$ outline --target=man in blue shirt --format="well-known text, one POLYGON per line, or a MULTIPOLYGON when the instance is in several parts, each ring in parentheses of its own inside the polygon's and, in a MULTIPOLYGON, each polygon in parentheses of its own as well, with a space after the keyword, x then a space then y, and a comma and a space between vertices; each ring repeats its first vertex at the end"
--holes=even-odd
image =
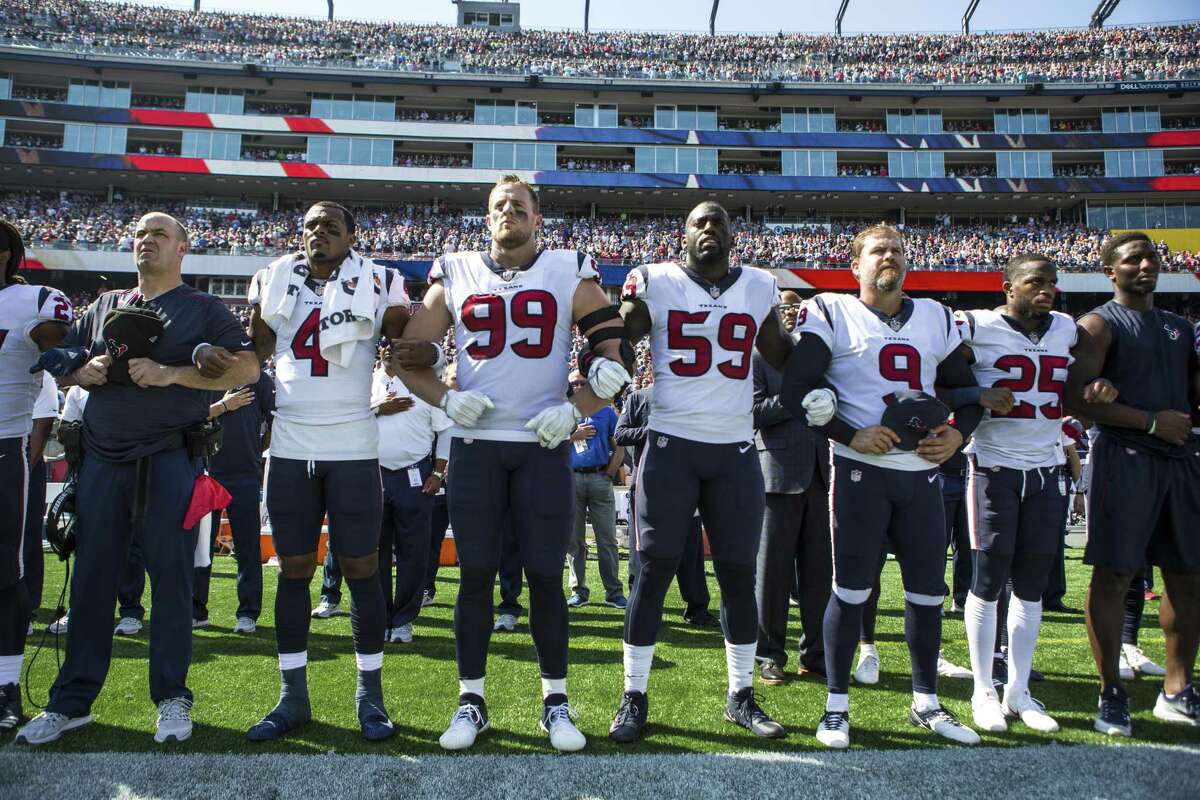
MULTIPOLYGON (((623 448, 615 444, 613 438, 618 417, 610 405, 593 414, 583 419, 571 437, 575 495, 575 526, 572 540, 567 550, 572 594, 566 604, 573 609, 589 603, 589 589, 586 583, 587 544, 585 538, 585 523, 590 518, 595 536, 600 575, 606 591, 606 605, 621 609, 627 606, 618 570, 618 556, 615 529, 615 503, 613 484, 624 458, 623 448)), ((587 380, 578 370, 570 374, 570 383, 573 391, 587 385, 587 380)))

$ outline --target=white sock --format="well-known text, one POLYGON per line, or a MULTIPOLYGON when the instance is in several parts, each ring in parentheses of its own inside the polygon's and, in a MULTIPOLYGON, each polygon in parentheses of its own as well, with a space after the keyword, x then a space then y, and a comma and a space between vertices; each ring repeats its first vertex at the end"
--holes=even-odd
POLYGON ((646 693, 648 684, 648 678, 653 659, 655 645, 637 646, 624 642, 623 647, 624 679, 624 690, 646 693))
POLYGON ((23 662, 23 654, 6 656, 0 656, 0 686, 18 683, 23 662))
POLYGON ((874 656, 878 661, 878 654, 876 646, 874 643, 859 643, 859 663, 867 656, 874 656))
POLYGON ((997 601, 985 601, 969 591, 964 608, 964 620, 976 695, 993 690, 992 679, 992 654, 995 642, 997 619, 997 601))
POLYGON ((1008 634, 1009 638, 1008 657, 1008 681, 1005 692, 1018 694, 1027 690, 1031 668, 1042 616, 1042 603, 1040 599, 1032 602, 1022 600, 1015 595, 1011 596, 1008 618, 1008 634))
POLYGON ((848 694, 841 694, 829 693, 827 696, 826 711, 849 712, 849 703, 848 694))
POLYGON ((917 711, 927 711, 939 708, 940 702, 936 693, 924 693, 913 691, 913 704, 917 711))
POLYGON ((485 678, 482 677, 478 679, 459 679, 460 695, 469 694, 476 695, 481 698, 484 698, 484 688, 485 678))
POLYGON ((382 651, 372 654, 364 654, 356 652, 355 654, 357 669, 360 671, 372 671, 381 669, 383 662, 384 653, 382 651))
POLYGON ((553 694, 566 694, 566 677, 559 679, 552 679, 542 678, 541 680, 543 699, 553 694))
POLYGON ((279 653, 278 656, 280 670, 284 671, 301 667, 305 667, 307 663, 307 651, 302 651, 297 653, 279 653))
POLYGON ((734 694, 741 690, 753 685, 753 673, 757 646, 757 642, 746 644, 734 644, 725 640, 725 647, 729 692, 734 694))

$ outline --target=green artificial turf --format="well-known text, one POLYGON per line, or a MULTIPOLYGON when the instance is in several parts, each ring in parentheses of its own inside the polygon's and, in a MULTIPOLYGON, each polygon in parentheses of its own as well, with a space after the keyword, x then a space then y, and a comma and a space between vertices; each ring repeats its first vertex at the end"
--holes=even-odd
MULTIPOLYGON (((313 621, 309 647, 309 682, 314 721, 279 744, 250 744, 243 732, 275 704, 278 688, 272 609, 277 570, 264 567, 264 613, 254 636, 232 634, 236 602, 233 560, 216 558, 209 607, 213 627, 196 633, 189 685, 195 694, 193 739, 170 749, 206 752, 350 752, 399 754, 440 751, 436 742, 455 708, 457 692, 452 619, 457 569, 441 570, 435 605, 422 610, 411 645, 387 644, 383 681, 387 706, 397 727, 397 736, 383 744, 366 743, 359 734, 354 707, 355 671, 348 615, 313 621)), ((760 741, 722 719, 726 680, 720 629, 698 629, 683 623, 679 593, 672 587, 650 680, 650 723, 645 741, 633 748, 617 747, 605 737, 622 689, 621 611, 597 603, 571 612, 571 667, 567 689, 592 752, 724 752, 756 749, 782 751, 819 748, 812 734, 825 701, 824 683, 797 677, 794 656, 788 665, 789 683, 774 688, 755 683, 764 708, 791 731, 786 740, 760 741)), ((1035 665, 1047 678, 1031 688, 1064 728, 1053 736, 1035 733, 1016 722, 1008 734, 984 736, 986 745, 1105 742, 1091 728, 1098 693, 1082 614, 1045 616, 1035 665)), ((942 747, 941 739, 910 726, 905 713, 911 699, 908 657, 903 635, 903 596, 896 562, 889 561, 884 572, 877 636, 883 674, 877 687, 851 687, 854 748, 942 747)), ((486 697, 493 729, 481 736, 472 753, 525 753, 550 751, 546 735, 539 729, 540 683, 526 617, 515 631, 492 636, 486 697)), ((152 750, 155 712, 148 695, 148 626, 138 637, 117 639, 107 683, 93 709, 95 722, 46 748, 72 752, 152 750)), ((1164 743, 1200 744, 1200 729, 1160 722, 1150 714, 1159 682, 1143 677, 1130 684, 1135 739, 1164 743)), ((48 557, 45 596, 27 651, 27 663, 52 616, 63 574, 62 564, 48 557)), ((44 703, 56 670, 52 635, 33 666, 30 683, 35 699, 44 703)), ((943 634, 945 655, 958 664, 969 665, 962 616, 947 614, 943 634)), ((969 723, 971 681, 942 679, 939 694, 948 707, 969 723)), ((1155 602, 1148 603, 1140 642, 1149 656, 1161 664, 1165 652, 1155 602)), ((1081 607, 1088 574, 1077 550, 1067 552, 1068 606, 1081 607)), ((603 597, 596 569, 592 568, 593 597, 603 597)), ((714 613, 719 594, 710 574, 714 613)), ((795 652, 795 626, 788 647, 795 652)))

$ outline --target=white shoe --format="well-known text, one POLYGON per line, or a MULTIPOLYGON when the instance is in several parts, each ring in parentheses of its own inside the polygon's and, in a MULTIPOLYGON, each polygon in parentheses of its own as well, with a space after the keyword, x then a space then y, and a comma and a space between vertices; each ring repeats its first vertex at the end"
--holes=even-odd
POLYGON ((420 604, 422 608, 427 607, 433 605, 435 601, 434 596, 427 591, 424 591, 422 597, 421 604, 420 604))
POLYGON ((1119 657, 1119 678, 1123 681, 1131 681, 1135 679, 1136 675, 1129 661, 1123 648, 1119 657))
POLYGON ((32 621, 29 621, 26 634, 27 638, 33 636, 35 630, 34 625, 32 621))
POLYGON ((487 730, 490 726, 490 721, 484 716, 484 712, 481 707, 471 703, 464 703, 458 707, 447 729, 439 739, 439 744, 443 749, 452 751, 459 750, 464 750, 472 746, 478 734, 487 730))
POLYGON ((21 744, 34 745, 39 745, 55 741, 67 732, 91 723, 93 719, 90 714, 75 718, 70 718, 62 714, 51 712, 42 712, 23 727, 16 735, 16 742, 21 744))
POLYGON ((971 671, 944 658, 939 651, 937 667, 937 672, 939 676, 952 679, 973 679, 973 675, 971 671))
POLYGON ((574 752, 582 749, 586 744, 586 737, 578 730, 573 721, 578 715, 567 702, 558 705, 544 706, 540 727, 549 733, 550 742, 554 748, 560 752, 574 752))
POLYGON ((993 733, 1005 732, 1008 727, 1005 712, 996 694, 992 689, 982 692, 976 692, 971 699, 974 725, 982 730, 993 733))
MULTIPOLYGON (((1166 669, 1146 657, 1138 646, 1130 644, 1122 644, 1122 654, 1125 661, 1133 673, 1150 676, 1166 676, 1166 669)), ((1125 679, 1123 673, 1120 678, 1125 679)))
POLYGON ((316 608, 312 611, 311 616, 314 618, 328 618, 338 613, 340 607, 338 603, 331 603, 325 600, 321 600, 316 608))
POLYGON ((816 733, 817 740, 827 747, 835 749, 846 749, 849 745, 850 724, 849 723, 849 712, 837 712, 826 710, 823 715, 818 726, 816 733))
POLYGON ((205 629, 210 626, 210 621, 206 618, 204 619, 193 619, 192 622, 192 626, 191 626, 193 630, 205 629))
POLYGON ((1183 691, 1171 697, 1167 697, 1164 690, 1160 689, 1153 711, 1155 717, 1165 721, 1200 726, 1200 695, 1190 683, 1183 691))
POLYGON ((114 628, 114 635, 131 636, 138 634, 143 628, 143 623, 139 619, 132 617, 122 617, 114 628))
POLYGON ((878 656, 874 654, 865 653, 860 655, 858 664, 853 674, 853 678, 856 683, 867 685, 876 685, 879 681, 879 674, 880 664, 878 656))
POLYGON ((1012 696, 1006 691, 1002 708, 1006 715, 1020 718, 1025 725, 1035 730, 1046 733, 1058 732, 1060 725, 1046 713, 1044 705, 1032 697, 1027 690, 1019 694, 1012 696))
POLYGON ((248 617, 238 617, 233 629, 233 633, 239 633, 252 634, 256 632, 256 621, 248 617))
POLYGON ((191 701, 181 697, 164 700, 158 704, 158 711, 157 728, 154 738, 157 743, 180 742, 187 740, 192 735, 192 722, 190 717, 191 701))
POLYGON ((910 720, 914 726, 925 728, 945 738, 960 744, 973 745, 980 742, 980 737, 975 731, 959 722, 953 714, 941 706, 937 708, 919 712, 915 707, 910 707, 909 714, 910 720))
POLYGON ((49 625, 47 629, 51 634, 59 635, 66 634, 69 626, 69 614, 67 614, 49 625))
POLYGON ((503 631, 510 632, 514 631, 517 623, 517 618, 511 614, 502 614, 495 620, 494 631, 503 631))
POLYGON ((392 629, 390 633, 389 641, 395 643, 410 643, 413 641, 412 624, 406 624, 392 629))

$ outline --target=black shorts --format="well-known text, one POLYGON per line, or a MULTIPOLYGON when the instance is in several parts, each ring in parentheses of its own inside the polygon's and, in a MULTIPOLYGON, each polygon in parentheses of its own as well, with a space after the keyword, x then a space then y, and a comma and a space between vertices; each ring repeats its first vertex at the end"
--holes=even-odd
POLYGON ((334 461, 308 461, 271 456, 268 461, 265 483, 265 500, 276 551, 281 557, 317 552, 322 523, 327 513, 329 520, 329 545, 334 555, 355 558, 377 553, 382 519, 382 489, 380 468, 377 459, 334 461))
POLYGON ((511 518, 519 544, 521 563, 530 574, 542 575, 561 574, 574 523, 574 493, 569 444, 565 442, 553 449, 547 449, 535 442, 513 442, 453 437, 451 445, 448 496, 448 506, 459 563, 465 568, 496 571, 499 567, 506 520, 511 518))
POLYGON ((1090 454, 1092 472, 1087 505, 1087 542, 1084 563, 1132 575, 1148 563, 1172 572, 1200 574, 1200 452, 1181 458, 1167 458, 1127 447, 1101 432, 1090 454))
POLYGON ((834 580, 839 587, 852 590, 872 589, 880 572, 880 560, 887 546, 900 562, 903 585, 907 592, 930 596, 945 595, 944 571, 947 548, 940 474, 936 466, 920 471, 906 471, 877 466, 835 454, 830 489, 830 519, 834 556, 834 580))
POLYGON ((756 564, 765 503, 765 491, 757 451, 752 441, 723 444, 701 443, 652 431, 648 434, 636 481, 634 544, 640 555, 647 558, 674 560, 681 558, 691 530, 695 513, 699 509, 714 559, 735 564, 756 564))
POLYGON ((15 584, 23 576, 23 539, 28 489, 28 468, 25 437, 0 438, 0 484, 4 489, 0 494, 0 589, 5 589, 15 584))
POLYGON ((968 489, 971 499, 968 505, 968 525, 973 549, 1008 555, 1023 553, 1047 555, 1056 555, 1061 537, 1062 513, 1068 501, 1066 477, 1058 466, 1024 470, 1001 467, 979 467, 972 459, 968 482, 968 489))

